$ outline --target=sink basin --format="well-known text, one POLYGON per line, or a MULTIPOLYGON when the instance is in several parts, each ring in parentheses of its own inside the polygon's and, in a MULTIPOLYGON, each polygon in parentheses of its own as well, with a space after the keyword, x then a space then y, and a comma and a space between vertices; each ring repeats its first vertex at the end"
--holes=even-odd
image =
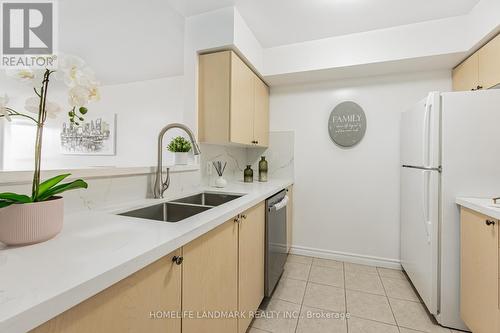
POLYGON ((172 201, 174 203, 183 203, 200 205, 209 206, 218 206, 238 198, 243 195, 221 193, 213 192, 204 192, 179 199, 172 201))
POLYGON ((209 206, 191 205, 187 205, 178 203, 170 202, 166 202, 168 203, 159 204, 123 213, 118 215, 154 220, 168 222, 177 222, 207 210, 213 208, 209 206))
POLYGON ((117 215, 167 222, 177 222, 198 214, 217 206, 221 205, 242 196, 243 195, 211 192, 204 192, 193 195, 168 202, 147 207, 126 212, 117 215))

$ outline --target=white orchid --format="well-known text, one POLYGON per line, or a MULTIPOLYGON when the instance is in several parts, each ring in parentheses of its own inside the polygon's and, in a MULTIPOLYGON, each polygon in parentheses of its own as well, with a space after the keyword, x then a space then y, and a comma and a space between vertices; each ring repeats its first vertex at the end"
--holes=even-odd
MULTIPOLYGON (((61 107, 56 103, 55 103, 48 100, 45 103, 45 109, 48 117, 53 119, 57 117, 58 113, 62 112, 61 111, 61 107)), ((39 110, 40 98, 38 97, 31 97, 26 100, 25 105, 25 109, 30 112, 35 114, 39 114, 39 110)))
MULTIPOLYGON (((0 98, 0 116, 5 117, 8 121, 12 117, 23 117, 32 121, 36 124, 35 151, 35 169, 33 177, 31 201, 42 201, 50 199, 51 197, 40 197, 41 177, 41 170, 43 130, 47 117, 52 118, 56 118, 61 109, 56 103, 52 102, 47 99, 48 89, 51 76, 56 71, 47 69, 40 73, 31 69, 7 71, 8 75, 24 82, 28 82, 34 85, 34 91, 35 97, 28 98, 25 103, 26 110, 37 115, 36 117, 25 113, 21 113, 13 109, 6 106, 8 99, 7 94, 0 98)), ((69 121, 78 125, 80 121, 85 121, 84 117, 89 110, 84 106, 90 101, 99 99, 99 95, 98 84, 92 71, 87 67, 82 59, 68 56, 60 59, 60 67, 57 72, 63 74, 62 77, 69 88, 69 98, 70 110, 68 111, 69 121)), ((78 180, 73 183, 68 183, 74 188, 87 187, 87 184, 81 180, 78 180)), ((0 208, 15 203, 8 200, 0 200, 0 208)), ((63 179, 66 175, 62 175, 63 179)))
POLYGON ((71 107, 76 107, 85 106, 89 101, 89 97, 90 93, 88 89, 82 86, 75 86, 69 90, 69 100, 68 100, 71 107))
POLYGON ((7 94, 6 95, 5 93, 3 97, 0 96, 0 116, 4 116, 8 121, 11 121, 10 113, 7 109, 7 104, 9 101, 7 94))
POLYGON ((81 58, 74 56, 62 56, 59 61, 59 67, 63 75, 64 80, 65 84, 71 87, 77 85, 90 87, 92 86, 96 86, 97 84, 94 73, 86 64, 81 58))
POLYGON ((59 58, 59 68, 62 73, 65 84, 70 87, 68 99, 71 107, 79 108, 86 105, 90 101, 96 101, 100 99, 100 95, 98 87, 99 84, 95 78, 94 72, 93 72, 80 57, 64 55, 59 58))
POLYGON ((6 69, 5 71, 7 76, 11 77, 17 80, 27 84, 31 84, 35 87, 39 87, 43 78, 43 70, 37 70, 29 68, 22 69, 6 69))

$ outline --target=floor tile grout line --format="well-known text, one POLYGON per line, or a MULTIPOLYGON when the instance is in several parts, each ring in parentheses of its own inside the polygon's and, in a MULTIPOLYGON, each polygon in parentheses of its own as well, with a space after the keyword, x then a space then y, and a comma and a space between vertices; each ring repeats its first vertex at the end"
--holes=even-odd
POLYGON ((296 322, 295 327, 294 333, 297 333, 297 331, 299 323, 302 310, 305 296, 309 282, 309 278, 311 271, 312 267, 312 263, 309 268, 307 276, 306 285, 300 306, 298 316, 299 317, 296 322))
POLYGON ((344 313, 346 316, 346 324, 345 322, 346 328, 346 332, 349 333, 349 322, 347 316, 348 311, 347 302, 347 298, 346 279, 346 271, 345 264, 346 263, 342 262, 343 273, 344 287, 344 313))
POLYGON ((390 302, 389 298, 387 294, 387 291, 384 284, 379 271, 377 267, 377 272, 381 281, 385 294, 385 296, 389 305, 391 312, 393 316, 394 321, 398 328, 398 331, 401 332, 398 322, 395 316, 394 311, 390 302))
POLYGON ((353 315, 350 317, 363 320, 386 325, 396 327, 398 328, 398 331, 399 331, 399 327, 396 325, 398 324, 389 323, 378 320, 374 320, 374 319, 367 318, 357 315, 353 315))

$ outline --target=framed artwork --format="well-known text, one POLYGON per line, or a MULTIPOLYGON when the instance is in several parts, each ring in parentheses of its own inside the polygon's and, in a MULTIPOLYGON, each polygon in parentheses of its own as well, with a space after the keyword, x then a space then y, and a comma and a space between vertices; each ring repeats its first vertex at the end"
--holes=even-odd
POLYGON ((88 115, 85 120, 77 125, 68 121, 63 123, 60 136, 61 149, 63 154, 72 155, 116 155, 116 114, 107 114, 103 113, 98 115, 88 115))

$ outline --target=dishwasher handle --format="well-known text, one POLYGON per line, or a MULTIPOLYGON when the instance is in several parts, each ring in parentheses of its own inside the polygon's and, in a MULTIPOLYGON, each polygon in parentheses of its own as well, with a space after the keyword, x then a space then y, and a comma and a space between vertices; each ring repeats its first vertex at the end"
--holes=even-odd
POLYGON ((289 198, 286 194, 283 199, 279 202, 270 207, 269 206, 269 211, 272 211, 274 209, 276 211, 280 210, 286 207, 288 203, 289 199, 289 198))

